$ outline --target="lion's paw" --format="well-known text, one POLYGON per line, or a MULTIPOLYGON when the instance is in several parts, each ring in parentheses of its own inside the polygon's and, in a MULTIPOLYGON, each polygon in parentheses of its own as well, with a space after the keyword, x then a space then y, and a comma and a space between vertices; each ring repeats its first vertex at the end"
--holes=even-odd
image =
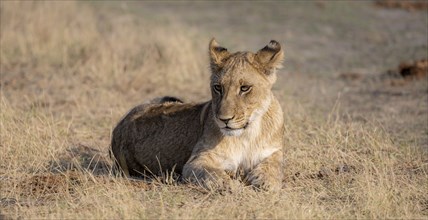
POLYGON ((258 170, 253 170, 253 171, 249 173, 245 179, 245 182, 250 185, 251 185, 256 188, 259 189, 270 191, 277 191, 281 189, 282 187, 282 183, 281 178, 272 176, 269 176, 257 171, 258 170))

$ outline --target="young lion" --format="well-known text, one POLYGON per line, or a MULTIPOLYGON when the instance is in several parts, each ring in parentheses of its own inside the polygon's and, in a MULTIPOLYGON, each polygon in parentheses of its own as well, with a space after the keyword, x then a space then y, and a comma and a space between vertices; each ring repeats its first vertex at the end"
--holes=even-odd
POLYGON ((230 175, 243 174, 245 182, 259 188, 275 190, 281 188, 283 175, 282 171, 283 151, 283 134, 284 130, 283 113, 279 103, 271 91, 272 86, 276 80, 276 69, 280 68, 283 58, 283 51, 279 43, 273 40, 257 53, 245 52, 230 53, 212 38, 209 46, 212 100, 198 104, 189 104, 172 97, 163 97, 138 106, 133 109, 121 120, 113 131, 112 140, 112 151, 119 165, 127 176, 137 176, 147 173, 156 175, 163 172, 174 171, 182 174, 183 178, 189 181, 201 183, 205 186, 227 186, 231 180, 230 175))

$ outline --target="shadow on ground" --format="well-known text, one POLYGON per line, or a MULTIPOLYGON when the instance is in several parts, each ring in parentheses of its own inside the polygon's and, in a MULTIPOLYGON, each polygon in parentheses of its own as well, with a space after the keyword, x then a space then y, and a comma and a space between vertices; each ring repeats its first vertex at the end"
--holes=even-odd
POLYGON ((48 170, 54 173, 70 171, 85 171, 90 173, 94 175, 107 175, 111 174, 112 168, 112 164, 111 160, 106 153, 97 149, 78 143, 78 144, 71 146, 53 160, 49 162, 48 170))

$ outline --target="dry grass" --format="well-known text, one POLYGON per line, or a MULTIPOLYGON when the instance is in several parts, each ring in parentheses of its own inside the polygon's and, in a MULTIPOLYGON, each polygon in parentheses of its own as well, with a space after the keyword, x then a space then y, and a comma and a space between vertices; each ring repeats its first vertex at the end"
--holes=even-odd
POLYGON ((243 187, 232 193, 222 194, 175 182, 163 185, 159 180, 148 183, 115 177, 110 172, 110 161, 107 156, 111 128, 126 110, 144 100, 162 94, 179 94, 190 100, 208 98, 205 48, 195 48, 200 43, 210 40, 177 23, 157 25, 149 19, 140 20, 131 15, 105 9, 95 12, 85 3, 61 2, 7 2, 1 1, 1 52, 0 149, 0 217, 49 218, 304 218, 426 218, 428 214, 428 153, 410 145, 397 146, 380 128, 339 121, 335 115, 336 109, 326 120, 310 114, 292 97, 280 90, 276 91, 285 107, 287 130, 285 180, 283 189, 278 193, 259 192, 243 187))

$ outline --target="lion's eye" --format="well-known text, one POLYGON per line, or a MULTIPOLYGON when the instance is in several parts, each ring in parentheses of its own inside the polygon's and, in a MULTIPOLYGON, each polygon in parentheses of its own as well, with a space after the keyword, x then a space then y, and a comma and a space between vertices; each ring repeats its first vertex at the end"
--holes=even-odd
POLYGON ((219 85, 217 84, 213 86, 214 90, 219 93, 223 92, 222 91, 222 89, 221 85, 219 85))
POLYGON ((241 86, 240 88, 241 92, 248 92, 251 88, 251 86, 241 86))

